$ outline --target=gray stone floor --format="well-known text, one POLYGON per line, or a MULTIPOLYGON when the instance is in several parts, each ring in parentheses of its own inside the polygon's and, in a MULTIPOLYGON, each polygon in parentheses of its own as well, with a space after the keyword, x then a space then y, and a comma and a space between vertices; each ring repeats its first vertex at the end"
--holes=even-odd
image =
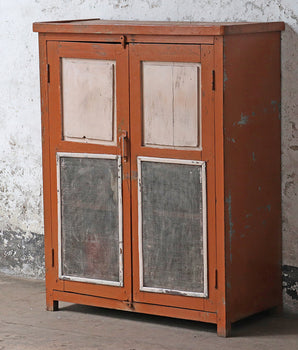
POLYGON ((263 313, 240 322, 234 324, 232 329, 233 337, 227 339, 216 337, 216 326, 203 323, 130 313, 65 303, 60 303, 60 310, 56 312, 45 312, 45 299, 44 282, 13 277, 0 274, 0 349, 87 349, 152 350, 157 349, 161 350, 220 349, 253 349, 272 350, 277 349, 298 350, 298 316, 289 314, 280 315, 271 312, 263 313))

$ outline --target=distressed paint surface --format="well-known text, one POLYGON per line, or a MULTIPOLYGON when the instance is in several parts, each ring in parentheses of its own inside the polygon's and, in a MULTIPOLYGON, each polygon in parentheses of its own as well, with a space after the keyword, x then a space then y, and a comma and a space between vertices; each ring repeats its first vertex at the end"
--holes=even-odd
MULTIPOLYGON (((108 19, 207 21, 283 21, 287 23, 286 30, 282 34, 282 104, 281 108, 282 122, 282 187, 283 209, 283 261, 285 265, 298 267, 298 218, 297 214, 298 200, 298 142, 298 110, 297 106, 298 96, 297 76, 298 72, 298 4, 296 0, 262 0, 258 1, 236 0, 221 0, 214 2, 207 0, 196 2, 189 0, 182 1, 158 0, 147 1, 127 0, 68 0, 63 2, 56 0, 49 2, 42 0, 12 0, 0 2, 0 48, 6 53, 1 58, 0 71, 1 75, 0 90, 1 101, 0 106, 1 135, 0 142, 0 231, 2 235, 6 232, 12 232, 5 238, 13 244, 13 234, 23 236, 32 231, 39 236, 43 234, 41 167, 40 116, 39 97, 38 46, 37 35, 31 31, 32 22, 37 21, 98 17, 108 19)), ((294 304, 293 298, 285 293, 286 304, 290 309, 294 304)), ((6 266, 7 271, 14 272, 20 271, 16 265, 6 266)), ((31 264, 31 268, 37 277, 41 267, 31 264)), ((36 258, 40 259, 43 252, 40 248, 36 258)), ((16 256, 21 253, 15 248, 16 256)), ((225 76, 225 83, 230 77, 225 76)), ((297 303, 294 310, 298 310, 297 303)), ((24 274, 29 274, 22 270, 24 274)))
POLYGON ((225 195, 228 199, 225 204, 226 240, 226 246, 231 246, 232 264, 227 267, 227 276, 231 283, 232 289, 228 296, 231 307, 231 316, 232 322, 250 313, 259 311, 266 306, 271 307, 280 303, 281 294, 280 269, 281 254, 280 231, 281 223, 279 194, 280 196, 280 122, 278 118, 278 108, 274 109, 270 100, 274 99, 279 102, 279 36, 275 33, 266 33, 258 35, 247 34, 244 41, 238 35, 225 37, 225 68, 228 79, 225 85, 224 106, 224 136, 229 139, 234 138, 239 141, 235 144, 227 140, 225 144, 225 195), (229 235, 231 228, 231 221, 233 223, 232 245, 229 235), (265 106, 269 112, 263 111, 265 106), (251 306, 246 306, 243 300, 251 306), (259 191, 259 185, 263 190, 259 191))

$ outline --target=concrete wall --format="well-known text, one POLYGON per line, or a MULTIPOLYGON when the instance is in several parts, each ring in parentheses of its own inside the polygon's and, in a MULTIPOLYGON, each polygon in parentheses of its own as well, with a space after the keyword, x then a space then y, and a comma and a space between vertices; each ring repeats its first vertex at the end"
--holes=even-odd
POLYGON ((283 234, 283 279, 285 304, 288 309, 298 312, 298 180, 298 111, 297 107, 298 95, 297 83, 298 79, 298 4, 297 0, 260 0, 256 1, 238 0, 92 0, 12 0, 6 1, 0 0, 0 123, 1 127, 0 146, 0 271, 12 274, 17 274, 35 277, 42 277, 44 273, 43 260, 43 247, 42 185, 39 94, 38 49, 37 34, 32 33, 32 22, 37 21, 83 18, 154 20, 205 21, 285 21, 287 25, 282 37, 282 162, 283 234))

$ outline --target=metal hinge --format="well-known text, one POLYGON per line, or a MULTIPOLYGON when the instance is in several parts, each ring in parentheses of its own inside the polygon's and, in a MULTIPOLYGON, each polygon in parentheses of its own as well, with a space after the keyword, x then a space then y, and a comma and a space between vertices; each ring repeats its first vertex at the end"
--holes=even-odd
POLYGON ((52 267, 54 267, 54 249, 52 249, 52 267))
POLYGON ((124 50, 126 48, 127 40, 125 35, 121 35, 123 36, 120 36, 120 39, 121 45, 123 48, 124 50))
POLYGON ((215 269, 215 289, 218 289, 218 271, 219 270, 215 269))
POLYGON ((47 82, 50 83, 50 66, 51 65, 47 64, 47 69, 46 67, 47 71, 47 82))
POLYGON ((215 88, 215 70, 213 70, 212 73, 212 89, 214 92, 215 88))

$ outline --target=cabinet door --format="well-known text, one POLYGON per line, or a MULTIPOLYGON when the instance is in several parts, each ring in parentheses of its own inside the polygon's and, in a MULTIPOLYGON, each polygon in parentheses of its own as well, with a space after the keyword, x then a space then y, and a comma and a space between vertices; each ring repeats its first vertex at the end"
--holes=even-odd
POLYGON ((139 302, 213 311, 215 310, 215 229, 214 224, 215 206, 214 149, 214 106, 212 85, 213 57, 213 47, 208 45, 174 45, 134 44, 130 47, 131 124, 132 199, 133 274, 133 301, 139 302))
POLYGON ((131 292, 130 283, 131 257, 130 226, 130 187, 129 180, 130 162, 126 154, 126 139, 129 135, 129 110, 128 53, 120 45, 64 42, 48 42, 49 86, 50 147, 49 154, 51 177, 48 187, 51 191, 51 200, 52 226, 46 237, 48 246, 52 246, 54 258, 52 266, 48 266, 48 278, 53 289, 125 300, 130 300, 131 292))

